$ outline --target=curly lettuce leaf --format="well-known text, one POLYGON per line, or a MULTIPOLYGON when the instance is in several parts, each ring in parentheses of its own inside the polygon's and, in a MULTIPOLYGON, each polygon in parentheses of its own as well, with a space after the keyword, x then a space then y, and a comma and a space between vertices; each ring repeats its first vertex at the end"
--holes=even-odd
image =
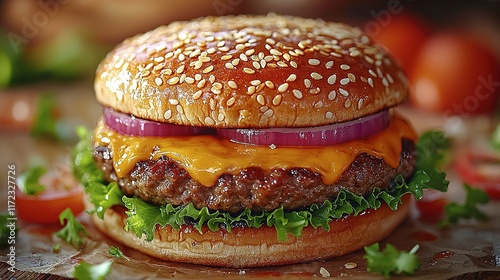
POLYGON ((89 132, 80 131, 81 140, 73 152, 74 174, 81 180, 95 207, 95 212, 102 218, 105 210, 115 204, 126 206, 128 216, 125 228, 132 231, 139 237, 145 236, 146 240, 151 241, 154 237, 154 233, 157 226, 170 226, 177 229, 188 222, 194 223, 197 230, 201 232, 203 226, 207 225, 210 230, 215 231, 222 227, 230 232, 233 226, 244 224, 249 227, 259 228, 264 225, 271 226, 276 229, 278 240, 285 241, 288 234, 301 237, 302 229, 310 225, 315 228, 320 227, 329 231, 329 224, 332 220, 351 215, 357 215, 368 209, 378 209, 384 203, 395 211, 401 203, 401 198, 407 194, 412 194, 418 199, 422 198, 424 189, 435 189, 446 192, 448 184, 444 173, 437 167, 444 156, 444 152, 449 146, 449 142, 442 132, 435 131, 424 134, 417 144, 417 170, 408 182, 402 175, 397 175, 390 189, 375 188, 372 193, 365 196, 360 196, 342 189, 334 201, 326 201, 320 205, 312 205, 307 209, 299 211, 287 211, 281 208, 275 210, 256 213, 247 209, 238 214, 232 214, 224 212, 210 210, 205 207, 197 210, 192 204, 180 206, 167 205, 163 206, 152 205, 137 198, 124 196, 116 183, 104 184, 102 172, 95 167, 92 158, 92 147, 89 132))
POLYGON ((89 236, 82 224, 76 220, 70 208, 68 207, 60 213, 59 217, 61 225, 65 226, 57 232, 56 235, 64 240, 71 245, 76 248, 81 248, 85 241, 82 237, 89 236))

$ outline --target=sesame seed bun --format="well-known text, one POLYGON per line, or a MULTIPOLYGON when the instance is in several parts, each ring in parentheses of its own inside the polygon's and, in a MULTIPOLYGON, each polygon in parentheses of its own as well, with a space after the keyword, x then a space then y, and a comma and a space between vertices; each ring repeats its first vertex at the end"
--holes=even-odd
POLYGON ((316 20, 276 15, 258 16, 241 16, 209 17, 186 22, 177 22, 128 39, 111 51, 100 65, 96 73, 95 88, 97 100, 105 106, 146 119, 173 124, 222 128, 234 128, 301 127, 322 125, 351 120, 392 107, 403 101, 407 93, 407 81, 399 66, 381 47, 376 45, 359 29, 347 25, 316 20))
POLYGON ((303 229, 301 239, 288 234, 288 241, 282 242, 277 240, 275 229, 265 225, 260 228, 242 227, 233 228, 231 234, 223 229, 216 231, 211 231, 205 226, 202 234, 190 225, 182 225, 179 231, 169 227, 157 226, 154 239, 150 242, 137 237, 133 232, 124 230, 126 216, 124 207, 113 207, 106 210, 104 219, 99 218, 93 213, 92 218, 97 228, 119 242, 144 253, 164 260, 218 266, 240 268, 290 264, 340 256, 360 249, 375 242, 379 241, 388 236, 407 216, 410 206, 410 196, 406 195, 402 198, 403 203, 394 211, 384 204, 376 210, 370 209, 365 211, 362 215, 350 216, 346 218, 333 220, 328 231, 310 226, 303 229))

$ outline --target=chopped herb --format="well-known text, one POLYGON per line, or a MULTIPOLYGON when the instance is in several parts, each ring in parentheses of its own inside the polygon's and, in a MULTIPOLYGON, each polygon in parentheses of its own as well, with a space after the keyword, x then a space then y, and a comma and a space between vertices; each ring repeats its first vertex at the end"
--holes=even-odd
POLYGON ((80 280, 104 280, 111 271, 112 262, 113 261, 109 260, 99 264, 92 265, 83 261, 75 267, 73 274, 73 278, 80 280))
POLYGON ((127 260, 127 261, 131 261, 130 260, 127 256, 126 257, 123 253, 118 247, 110 246, 108 250, 108 253, 113 256, 117 258, 123 258, 127 260))
POLYGON ((445 212, 447 216, 446 220, 441 221, 438 226, 442 227, 446 226, 450 224, 457 224, 460 219, 469 219, 474 218, 483 221, 488 219, 488 216, 477 208, 477 204, 484 204, 488 203, 489 199, 488 195, 485 191, 475 188, 473 188, 466 184, 463 185, 466 191, 466 198, 465 203, 461 205, 455 202, 451 202, 445 206, 445 212))
POLYGON ((45 190, 45 187, 39 183, 39 178, 47 172, 46 168, 42 166, 35 166, 30 168, 29 168, 23 173, 18 177, 17 182, 18 187, 20 191, 26 194, 31 195, 35 195, 39 194, 45 190))
POLYGON ((72 212, 70 208, 66 208, 66 209, 62 211, 59 217, 61 225, 64 225, 64 221, 66 220, 66 223, 64 227, 55 234, 76 248, 80 248, 84 243, 83 236, 89 236, 82 224, 77 221, 72 212))
POLYGON ((399 250, 391 244, 386 244, 385 248, 382 252, 380 249, 379 243, 375 243, 364 247, 365 253, 364 257, 367 261, 367 269, 371 272, 376 272, 381 274, 388 278, 392 274, 412 274, 420 268, 420 261, 416 252, 419 248, 418 244, 413 247, 409 252, 399 250))

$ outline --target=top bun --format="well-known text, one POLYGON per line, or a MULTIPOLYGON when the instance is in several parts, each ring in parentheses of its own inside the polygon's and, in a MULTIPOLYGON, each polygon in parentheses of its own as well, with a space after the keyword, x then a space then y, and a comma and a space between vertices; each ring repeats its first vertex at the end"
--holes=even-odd
POLYGON ((116 110, 146 119, 173 124, 222 128, 253 128, 317 126, 351 120, 392 107, 404 100, 407 94, 407 81, 398 63, 382 48, 371 41, 369 37, 358 29, 344 24, 326 22, 318 19, 308 19, 270 14, 266 16, 250 16, 246 15, 202 18, 187 22, 176 22, 126 40, 109 53, 97 69, 95 84, 96 95, 99 102, 116 110))

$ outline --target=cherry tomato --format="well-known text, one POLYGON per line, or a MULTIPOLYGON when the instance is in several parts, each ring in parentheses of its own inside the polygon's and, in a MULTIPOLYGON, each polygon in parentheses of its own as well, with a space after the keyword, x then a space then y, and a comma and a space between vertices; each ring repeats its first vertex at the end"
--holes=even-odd
POLYGON ((484 190, 489 196, 492 199, 500 200, 500 156, 490 153, 478 151, 468 151, 457 158, 454 166, 456 171, 464 182, 472 187, 476 187, 484 190))
POLYGON ((442 217, 444 213, 444 209, 447 203, 447 201, 444 193, 439 191, 430 189, 426 189, 424 192, 424 195, 421 200, 417 201, 417 207, 419 211, 421 220, 426 221, 431 223, 435 223, 439 221, 442 217))
POLYGON ((486 47, 473 38, 457 33, 447 31, 432 37, 422 48, 417 56, 415 64, 410 74, 410 80, 414 88, 409 97, 411 103, 415 106, 425 110, 444 113, 446 117, 450 115, 459 115, 465 117, 475 114, 491 112, 495 107, 499 92, 500 72, 499 66, 495 57, 486 47))
POLYGON ((381 22, 381 28, 378 30, 376 29, 370 33, 370 29, 366 30, 376 42, 384 46, 398 59, 405 70, 408 71, 412 68, 415 60, 415 55, 423 45, 430 34, 429 29, 423 21, 416 16, 406 13, 394 15, 383 25, 384 22, 381 22))
POLYGON ((69 207, 75 216, 84 211, 83 198, 83 191, 81 186, 74 181, 70 174, 50 171, 39 180, 46 188, 42 193, 34 196, 28 195, 17 189, 16 194, 16 216, 27 222, 46 224, 59 224, 59 214, 65 209, 69 207))

